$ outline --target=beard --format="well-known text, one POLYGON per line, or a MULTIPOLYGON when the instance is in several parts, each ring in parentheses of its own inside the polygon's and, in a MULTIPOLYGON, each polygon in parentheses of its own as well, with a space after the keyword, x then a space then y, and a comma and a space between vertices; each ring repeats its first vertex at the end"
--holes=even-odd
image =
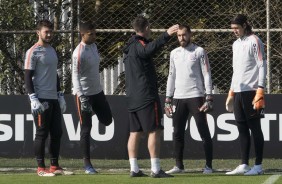
POLYGON ((45 43, 49 44, 50 43, 52 39, 51 38, 47 39, 45 39, 41 38, 42 42, 45 43))
POLYGON ((183 40, 179 42, 179 43, 181 47, 186 47, 190 42, 190 40, 183 40))

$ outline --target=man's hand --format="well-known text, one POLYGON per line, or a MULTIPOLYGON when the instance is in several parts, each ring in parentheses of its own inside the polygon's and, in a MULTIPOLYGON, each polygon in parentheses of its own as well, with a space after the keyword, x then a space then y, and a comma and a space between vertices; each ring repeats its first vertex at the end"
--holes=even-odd
POLYGON ((44 112, 45 108, 41 103, 38 98, 37 95, 38 94, 33 93, 29 95, 29 97, 31 105, 31 111, 34 116, 36 116, 44 112))
POLYGON ((172 101, 172 97, 166 97, 165 101, 165 105, 164 109, 167 117, 170 118, 172 118, 173 112, 172 101))
POLYGON ((256 94, 252 102, 253 107, 255 110, 259 110, 265 108, 264 92, 264 89, 260 88, 258 88, 256 92, 256 94))
POLYGON ((199 108, 199 111, 204 112, 209 112, 213 110, 213 104, 212 106, 213 100, 213 99, 212 95, 208 94, 210 95, 206 95, 206 100, 204 104, 199 108))
POLYGON ((81 104, 81 110, 82 112, 91 113, 93 112, 91 105, 89 102, 89 98, 87 96, 83 95, 79 97, 81 104))
POLYGON ((60 105, 61 111, 61 113, 64 113, 66 110, 66 103, 64 97, 64 93, 61 91, 60 91, 56 94, 58 94, 58 100, 60 105))
POLYGON ((178 31, 179 25, 178 24, 171 26, 167 31, 167 32, 170 36, 178 31))
POLYGON ((228 96, 226 102, 226 110, 229 112, 233 112, 234 108, 233 106, 234 100, 234 94, 233 90, 230 90, 228 94, 228 96))

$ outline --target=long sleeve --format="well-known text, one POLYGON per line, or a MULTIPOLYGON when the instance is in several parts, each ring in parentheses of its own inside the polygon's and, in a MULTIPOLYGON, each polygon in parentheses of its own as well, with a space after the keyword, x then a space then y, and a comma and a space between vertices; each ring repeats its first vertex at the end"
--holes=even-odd
POLYGON ((204 79, 205 90, 206 94, 212 94, 212 84, 211 73, 210 66, 209 62, 208 57, 204 49, 201 49, 200 52, 200 58, 201 62, 200 62, 202 74, 204 79))
POLYGON ((152 57, 152 53, 153 54, 161 48, 170 38, 170 37, 167 32, 166 32, 162 34, 155 40, 146 44, 144 43, 140 40, 140 44, 137 44, 136 51, 138 56, 142 58, 145 58, 152 57))
POLYGON ((80 81, 81 77, 81 59, 82 61, 81 53, 82 45, 79 45, 78 50, 75 50, 72 56, 72 76, 73 90, 73 94, 79 96, 83 95, 83 93, 82 86, 80 81))
POLYGON ((256 43, 253 43, 253 49, 254 57, 256 61, 257 65, 259 69, 258 84, 258 86, 263 87, 265 87, 265 82, 267 70, 267 65, 265 57, 264 48, 263 44, 260 39, 256 36, 255 35, 256 41, 256 43))
POLYGON ((167 81, 167 83, 166 96, 173 97, 174 95, 175 85, 176 71, 173 59, 173 52, 171 52, 170 57, 170 62, 169 73, 167 81))
POLYGON ((232 65, 232 76, 231 81, 230 90, 234 91, 234 76, 235 78, 234 73, 234 69, 235 65, 234 64, 235 58, 234 54, 235 56, 234 48, 234 44, 233 42, 232 49, 233 54, 232 65))
POLYGON ((33 52, 37 45, 38 44, 34 44, 26 53, 25 58, 24 70, 25 68, 24 78, 25 82, 25 86, 28 93, 29 94, 35 93, 34 87, 32 79, 33 75, 34 77, 34 73, 36 66, 37 61, 37 57, 34 57, 33 52))
POLYGON ((24 77, 25 83, 25 87, 29 95, 30 94, 35 93, 34 88, 33 81, 32 83, 32 78, 34 74, 34 70, 25 70, 24 77))

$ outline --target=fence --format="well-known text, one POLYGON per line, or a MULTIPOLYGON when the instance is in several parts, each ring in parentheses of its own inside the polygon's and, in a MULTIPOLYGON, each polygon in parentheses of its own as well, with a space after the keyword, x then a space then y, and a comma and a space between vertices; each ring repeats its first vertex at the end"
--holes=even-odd
MULTIPOLYGON (((59 73, 65 93, 71 93, 71 53, 79 42, 78 23, 82 20, 90 20, 95 21, 97 28, 97 43, 101 58, 101 64, 100 68, 102 85, 106 94, 124 94, 124 70, 122 60, 122 48, 133 32, 130 23, 136 16, 142 14, 148 18, 153 29, 152 38, 156 37, 167 28, 176 23, 189 24, 193 29, 193 42, 205 48, 209 56, 212 72, 213 85, 219 93, 225 93, 229 90, 232 73, 232 44, 236 39, 230 29, 230 20, 236 13, 245 13, 249 18, 249 22, 265 44, 268 64, 267 93, 281 93, 282 67, 282 2, 278 0, 227 0, 223 1, 209 0, 112 0, 36 0, 25 1, 16 0, 11 1, 0 0, 0 94, 25 94, 23 75, 23 65, 25 52, 37 41, 34 29, 37 20, 47 18, 54 22, 56 34, 52 44, 56 49, 60 60, 59 73)), ((179 45, 175 36, 154 58, 157 70, 160 95, 165 93, 170 51, 179 45)))

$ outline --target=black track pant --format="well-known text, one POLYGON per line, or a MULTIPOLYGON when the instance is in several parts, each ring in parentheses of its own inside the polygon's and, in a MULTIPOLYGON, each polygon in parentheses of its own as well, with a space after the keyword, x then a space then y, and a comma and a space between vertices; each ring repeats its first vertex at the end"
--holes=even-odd
POLYGON ((202 112, 200 112, 198 108, 202 106, 204 102, 204 98, 202 97, 196 97, 198 98, 178 99, 174 99, 174 104, 176 107, 175 111, 173 115, 174 137, 174 146, 176 162, 176 166, 180 168, 180 169, 184 169, 183 160, 183 155, 185 140, 184 141, 185 133, 185 127, 187 123, 189 113, 194 116, 199 133, 202 139, 206 158, 206 162, 207 166, 212 167, 213 152, 213 148, 212 141, 208 126, 206 117, 206 113, 202 112))
POLYGON ((260 112, 253 109, 252 102, 253 99, 255 95, 255 91, 247 91, 245 92, 235 93, 234 100, 234 111, 235 119, 237 123, 239 134, 241 153, 241 160, 242 164, 249 164, 249 158, 251 143, 251 139, 250 130, 253 137, 254 142, 255 154, 256 158, 255 163, 256 165, 260 165, 262 162, 263 157, 264 139, 261 127, 260 120, 260 112))
MULTIPOLYGON (((84 159, 90 159, 90 134, 92 126, 92 113, 82 112, 80 106, 80 102, 76 95, 76 97, 77 107, 81 125, 80 140, 83 156, 84 159)), ((110 125, 112 121, 112 114, 110 108, 110 107, 103 92, 100 93, 95 95, 88 96, 90 104, 91 104, 93 110, 97 116, 98 119, 100 123, 104 124, 106 126, 110 125)))
POLYGON ((39 167, 44 167, 45 147, 45 143, 48 136, 50 134, 49 148, 50 158, 53 159, 58 160, 60 149, 60 141, 62 134, 62 116, 60 106, 58 100, 43 99, 39 99, 41 103, 43 102, 47 102, 48 104, 48 109, 47 109, 41 114, 37 116, 34 116, 34 119, 36 127, 36 132, 35 136, 34 147, 35 155, 37 160, 43 160, 42 162, 38 162, 43 164, 44 165, 39 165, 39 167))

